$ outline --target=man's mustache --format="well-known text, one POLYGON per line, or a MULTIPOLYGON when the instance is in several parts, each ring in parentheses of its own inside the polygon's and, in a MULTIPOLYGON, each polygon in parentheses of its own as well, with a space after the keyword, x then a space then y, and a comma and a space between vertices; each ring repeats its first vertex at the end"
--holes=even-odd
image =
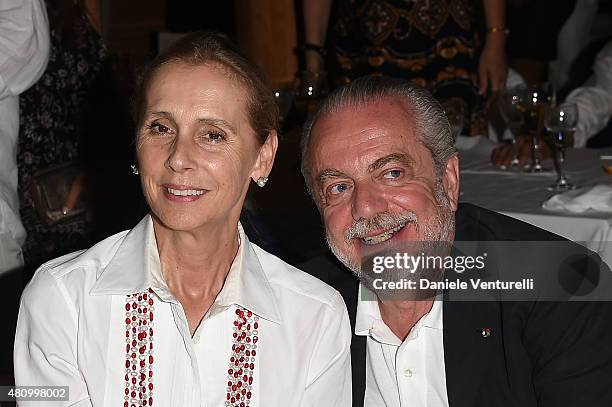
POLYGON ((418 217, 414 212, 409 211, 401 214, 395 214, 388 212, 382 212, 369 219, 360 219, 354 222, 345 233, 344 239, 347 244, 351 242, 352 239, 365 237, 373 231, 381 230, 388 230, 404 224, 412 223, 419 226, 418 217))

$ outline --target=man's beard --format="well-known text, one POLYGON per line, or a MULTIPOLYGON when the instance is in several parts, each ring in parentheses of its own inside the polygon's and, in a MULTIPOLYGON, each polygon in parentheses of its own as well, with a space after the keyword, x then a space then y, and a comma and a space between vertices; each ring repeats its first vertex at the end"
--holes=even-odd
MULTIPOLYGON (((369 219, 362 219, 355 221, 345 233, 345 243, 349 244, 354 238, 361 238, 372 232, 382 230, 389 230, 402 225, 414 224, 421 237, 421 242, 417 242, 419 248, 412 247, 415 253, 421 250, 432 253, 440 249, 439 242, 447 242, 454 231, 454 214, 450 206, 450 202, 442 184, 437 182, 434 189, 434 195, 437 205, 437 213, 431 221, 426 223, 420 221, 414 211, 404 211, 403 213, 395 214, 388 212, 382 212, 369 219)), ((348 253, 343 252, 338 246, 334 244, 326 230, 326 243, 336 258, 357 276, 361 280, 367 279, 362 271, 361 259, 351 259, 348 253)))

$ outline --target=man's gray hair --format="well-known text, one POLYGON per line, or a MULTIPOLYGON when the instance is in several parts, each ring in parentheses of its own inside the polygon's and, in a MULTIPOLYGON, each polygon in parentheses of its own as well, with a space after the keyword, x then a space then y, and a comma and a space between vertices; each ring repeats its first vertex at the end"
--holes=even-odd
POLYGON ((456 152, 454 145, 455 140, 447 117, 438 101, 425 89, 406 80, 394 78, 377 76, 365 76, 357 79, 331 93, 320 105, 315 113, 305 124, 301 141, 301 151, 302 155, 301 170, 309 190, 312 194, 310 167, 310 142, 311 132, 317 121, 326 115, 336 113, 348 107, 360 107, 388 98, 395 99, 401 102, 406 106, 407 114, 412 114, 415 122, 414 131, 424 146, 431 152, 437 175, 441 176, 445 169, 447 162, 456 152))

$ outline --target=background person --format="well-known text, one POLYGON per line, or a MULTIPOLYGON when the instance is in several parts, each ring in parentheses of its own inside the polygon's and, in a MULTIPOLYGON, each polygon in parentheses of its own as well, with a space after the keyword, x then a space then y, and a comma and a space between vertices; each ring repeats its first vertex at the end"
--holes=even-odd
POLYGON ((47 18, 44 3, 38 0, 7 0, 0 3, 0 273, 21 267, 23 263, 23 257, 21 253, 21 246, 26 238, 26 234, 19 217, 19 207, 17 189, 17 166, 16 159, 19 128, 19 95, 35 83, 41 76, 47 63, 49 48, 49 35, 47 18))
POLYGON ((17 151, 19 128, 19 95, 35 83, 42 74, 46 66, 49 50, 49 35, 46 11, 42 0, 0 0, 0 309, 4 309, 3 321, 4 327, 0 334, 0 346, 3 350, 0 354, 0 384, 11 384, 12 359, 11 345, 13 341, 12 335, 15 324, 23 278, 22 268, 24 261, 22 246, 26 238, 26 233, 19 215, 17 151), (5 383, 4 374, 9 378, 5 383))
MULTIPOLYGON (((24 245, 25 268, 28 279, 43 262, 59 256, 88 247, 92 242, 92 224, 91 199, 87 199, 86 192, 93 190, 90 185, 92 177, 85 178, 86 169, 93 164, 92 156, 84 157, 88 143, 101 136, 109 143, 118 147, 110 134, 123 130, 118 115, 99 117, 100 103, 103 98, 99 89, 103 80, 108 54, 99 31, 99 4, 95 1, 47 0, 51 32, 49 63, 40 81, 21 96, 20 102, 21 112, 18 156, 20 212, 28 237, 24 245), (34 194, 34 178, 38 171, 53 170, 63 165, 74 165, 80 173, 73 185, 75 190, 74 198, 62 208, 67 213, 76 208, 77 199, 87 204, 89 212, 49 225, 37 210, 34 194), (113 123, 112 130, 107 128, 104 135, 96 134, 101 122, 109 121, 113 123)), ((67 179, 66 184, 73 183, 67 179)))
POLYGON ((429 89, 445 108, 461 118, 456 120, 464 135, 487 135, 487 123, 483 96, 494 95, 504 87, 507 74, 505 51, 506 35, 505 0, 463 1, 435 0, 387 0, 383 1, 339 0, 335 2, 335 12, 331 12, 332 0, 304 0, 303 4, 306 75, 322 78, 325 70, 323 49, 326 39, 329 16, 333 15, 329 49, 333 48, 333 57, 329 59, 328 69, 334 85, 340 86, 363 75, 383 75, 411 80, 429 89))
MULTIPOLYGON (((586 147, 589 139, 598 138, 606 140, 609 146, 612 129, 608 125, 612 116, 612 41, 608 41, 597 55, 592 66, 592 75, 580 86, 572 90, 564 101, 568 103, 576 103, 578 110, 578 122, 574 136, 574 142, 573 146, 579 148, 586 147)), ((491 158, 494 165, 509 165, 513 156, 512 145, 500 145, 493 150, 491 158)), ((531 143, 526 136, 517 137, 518 157, 521 165, 529 161, 531 157, 531 143)), ((539 152, 543 158, 551 157, 551 151, 548 145, 541 143, 539 152)))

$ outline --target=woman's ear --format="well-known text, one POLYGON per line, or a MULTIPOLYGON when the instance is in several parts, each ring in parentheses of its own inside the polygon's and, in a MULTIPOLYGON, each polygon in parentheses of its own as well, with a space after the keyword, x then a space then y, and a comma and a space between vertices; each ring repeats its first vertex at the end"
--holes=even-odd
POLYGON ((260 147, 258 155, 252 172, 251 177, 255 182, 262 177, 267 178, 272 169, 278 145, 278 136, 276 130, 270 130, 264 144, 260 147))

